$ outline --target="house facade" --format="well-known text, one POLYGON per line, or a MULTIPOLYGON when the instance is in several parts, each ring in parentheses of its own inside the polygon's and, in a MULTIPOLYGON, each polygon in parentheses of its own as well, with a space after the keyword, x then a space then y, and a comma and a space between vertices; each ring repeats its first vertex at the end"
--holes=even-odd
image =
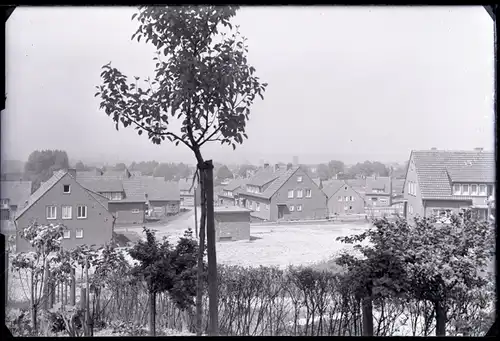
POLYGON ((365 214, 365 201, 364 196, 353 188, 350 184, 343 180, 338 180, 323 188, 323 191, 326 195, 328 199, 328 213, 329 217, 333 217, 337 215, 354 214, 365 214))
MULTIPOLYGON (((62 242, 63 247, 70 249, 83 244, 100 246, 112 241, 115 217, 107 209, 107 199, 81 186, 74 177, 76 173, 71 174, 68 170, 59 170, 36 191, 29 198, 28 203, 18 214, 15 221, 16 228, 18 232, 35 222, 39 224, 63 224, 66 228, 62 242)), ((16 235, 16 252, 28 252, 31 248, 27 241, 16 235)))
POLYGON ((405 211, 407 218, 411 220, 416 216, 446 218, 453 213, 458 214, 464 209, 472 209, 482 219, 487 219, 487 215, 490 208, 487 201, 495 195, 495 157, 493 152, 488 152, 481 149, 470 151, 447 151, 432 149, 434 150, 411 151, 404 189, 404 198, 407 204, 405 211))
POLYGON ((200 203, 200 192, 197 185, 197 181, 193 182, 193 178, 183 178, 178 181, 178 185, 180 197, 180 202, 181 206, 192 207, 195 205, 195 194, 196 196, 196 202, 198 206, 200 203))
POLYGON ((166 182, 163 178, 159 178, 144 176, 124 176, 121 172, 117 175, 90 176, 79 178, 77 174, 77 180, 84 187, 100 194, 109 200, 108 209, 116 218, 116 225, 128 225, 143 224, 146 220, 146 215, 160 219, 167 216, 178 214, 180 210, 180 195, 177 183, 171 182, 166 182))
POLYGON ((318 219, 327 217, 327 200, 326 196, 306 173, 299 166, 293 166, 289 164, 285 169, 281 169, 278 165, 272 168, 266 165, 264 169, 258 172, 249 180, 243 189, 239 191, 239 205, 252 210, 252 216, 261 220, 275 221, 286 220, 318 219))
POLYGON ((366 183, 365 192, 365 201, 367 207, 386 207, 391 206, 392 190, 392 182, 390 177, 382 177, 374 176, 372 177, 368 177, 365 179, 366 183))
POLYGON ((240 188, 241 189, 245 187, 248 180, 246 179, 234 179, 228 184, 222 187, 222 188, 218 195, 218 203, 222 206, 238 206, 240 188))
POLYGON ((13 221, 15 218, 17 212, 23 208, 26 204, 31 194, 32 185, 31 181, 13 180, 15 181, 0 181, 0 216, 1 220, 8 220, 13 221))

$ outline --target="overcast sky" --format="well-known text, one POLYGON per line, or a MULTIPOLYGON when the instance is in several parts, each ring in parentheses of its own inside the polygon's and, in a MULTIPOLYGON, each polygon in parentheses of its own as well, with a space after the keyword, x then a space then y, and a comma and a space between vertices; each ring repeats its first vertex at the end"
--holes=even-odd
MULTIPOLYGON (((269 84, 264 101, 257 100, 252 108, 248 131, 249 139, 235 151, 217 144, 204 148, 205 158, 221 162, 291 161, 293 155, 298 155, 301 163, 312 163, 340 159, 348 163, 367 160, 404 161, 412 149, 469 149, 480 147, 492 150, 494 142, 493 75, 493 22, 483 7, 292 7, 246 7, 241 9, 233 20, 248 39, 250 63, 256 67, 258 76, 269 84)), ((116 131, 112 120, 98 109, 99 101, 94 95, 102 65, 109 62, 131 77, 153 75, 153 46, 129 40, 138 26, 130 17, 137 9, 130 7, 44 7, 16 9, 6 24, 6 110, 2 112, 2 158, 25 160, 34 149, 64 149, 71 159, 119 161, 146 160, 193 162, 193 156, 187 147, 168 145, 155 146, 131 129, 116 131)))

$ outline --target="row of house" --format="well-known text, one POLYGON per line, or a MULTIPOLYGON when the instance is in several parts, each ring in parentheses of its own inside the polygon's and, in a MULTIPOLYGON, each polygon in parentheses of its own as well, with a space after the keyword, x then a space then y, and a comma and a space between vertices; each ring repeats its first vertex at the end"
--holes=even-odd
POLYGON ((484 151, 481 147, 471 151, 450 151, 433 149, 429 150, 412 151, 409 159, 409 163, 404 186, 404 196, 405 214, 409 219, 419 216, 423 217, 436 216, 446 218, 453 214, 459 213, 464 209, 472 209, 480 218, 487 219, 495 215, 495 204, 496 178, 495 173, 496 158, 494 152, 484 151))
POLYGON ((457 213, 466 208, 473 209, 479 217, 487 219, 488 213, 495 213, 495 153, 478 149, 471 151, 444 151, 434 150, 411 151, 406 179, 373 176, 360 179, 323 181, 310 178, 300 167, 289 165, 285 166, 278 164, 272 167, 268 164, 247 178, 234 180, 218 190, 217 204, 223 206, 238 206, 250 209, 253 218, 267 221, 315 219, 347 214, 357 214, 371 216, 391 215, 398 214, 411 219, 417 216, 426 217, 432 216, 447 217, 452 213, 457 213))
MULTIPOLYGON (((140 224, 144 223, 147 217, 152 215, 159 217, 178 214, 180 207, 180 192, 177 183, 166 181, 162 178, 149 177, 132 174, 126 170, 122 172, 109 173, 102 173, 98 171, 86 172, 78 172, 73 169, 56 171, 48 181, 42 183, 34 193, 23 199, 16 199, 17 205, 14 218, 16 229, 20 230, 35 222, 42 224, 63 224, 66 228, 63 240, 63 245, 70 248, 83 244, 94 245, 101 245, 111 240, 115 226, 123 225, 140 224), (23 200, 23 204, 18 203, 23 200)), ((19 252, 29 250, 27 242, 20 238, 16 238, 16 247, 19 252)), ((2 184, 2 198, 8 195, 14 197, 6 192, 9 187, 2 184)), ((22 184, 25 188, 32 184, 22 184)))
POLYGON ((286 165, 277 164, 273 167, 266 163, 263 168, 247 179, 236 179, 221 189, 218 198, 218 205, 233 205, 243 207, 251 210, 254 219, 267 221, 313 219, 324 219, 327 215, 327 198, 325 194, 301 167, 290 164, 286 165))

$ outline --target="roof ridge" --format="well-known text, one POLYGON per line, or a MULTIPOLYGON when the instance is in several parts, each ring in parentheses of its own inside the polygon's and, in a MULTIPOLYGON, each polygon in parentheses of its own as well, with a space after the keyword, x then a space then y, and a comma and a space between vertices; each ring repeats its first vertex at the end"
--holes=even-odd
POLYGON ((52 176, 39 187, 35 192, 31 194, 28 200, 28 204, 16 215, 16 220, 20 218, 23 214, 39 200, 52 188, 64 177, 64 175, 68 174, 67 170, 62 169, 60 170, 54 171, 52 176), (35 198, 34 200, 30 201, 31 198, 35 198), (49 185, 45 184, 49 183, 49 185))

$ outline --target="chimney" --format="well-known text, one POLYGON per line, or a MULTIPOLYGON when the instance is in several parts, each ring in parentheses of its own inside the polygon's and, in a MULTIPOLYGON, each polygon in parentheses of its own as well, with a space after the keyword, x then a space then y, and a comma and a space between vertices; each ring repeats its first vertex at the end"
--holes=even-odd
POLYGON ((268 169, 269 167, 269 163, 264 163, 264 169, 268 169))
POLYGON ((480 147, 477 147, 473 149, 476 151, 483 151, 484 148, 480 147))
POLYGON ((292 167, 293 166, 292 163, 288 163, 287 166, 287 170, 290 170, 292 167))
POLYGON ((70 175, 74 178, 76 179, 76 169, 74 168, 69 168, 67 171, 68 174, 69 172, 69 176, 70 175))
POLYGON ((279 164, 275 164, 275 172, 279 171, 279 168, 280 170, 279 164))

